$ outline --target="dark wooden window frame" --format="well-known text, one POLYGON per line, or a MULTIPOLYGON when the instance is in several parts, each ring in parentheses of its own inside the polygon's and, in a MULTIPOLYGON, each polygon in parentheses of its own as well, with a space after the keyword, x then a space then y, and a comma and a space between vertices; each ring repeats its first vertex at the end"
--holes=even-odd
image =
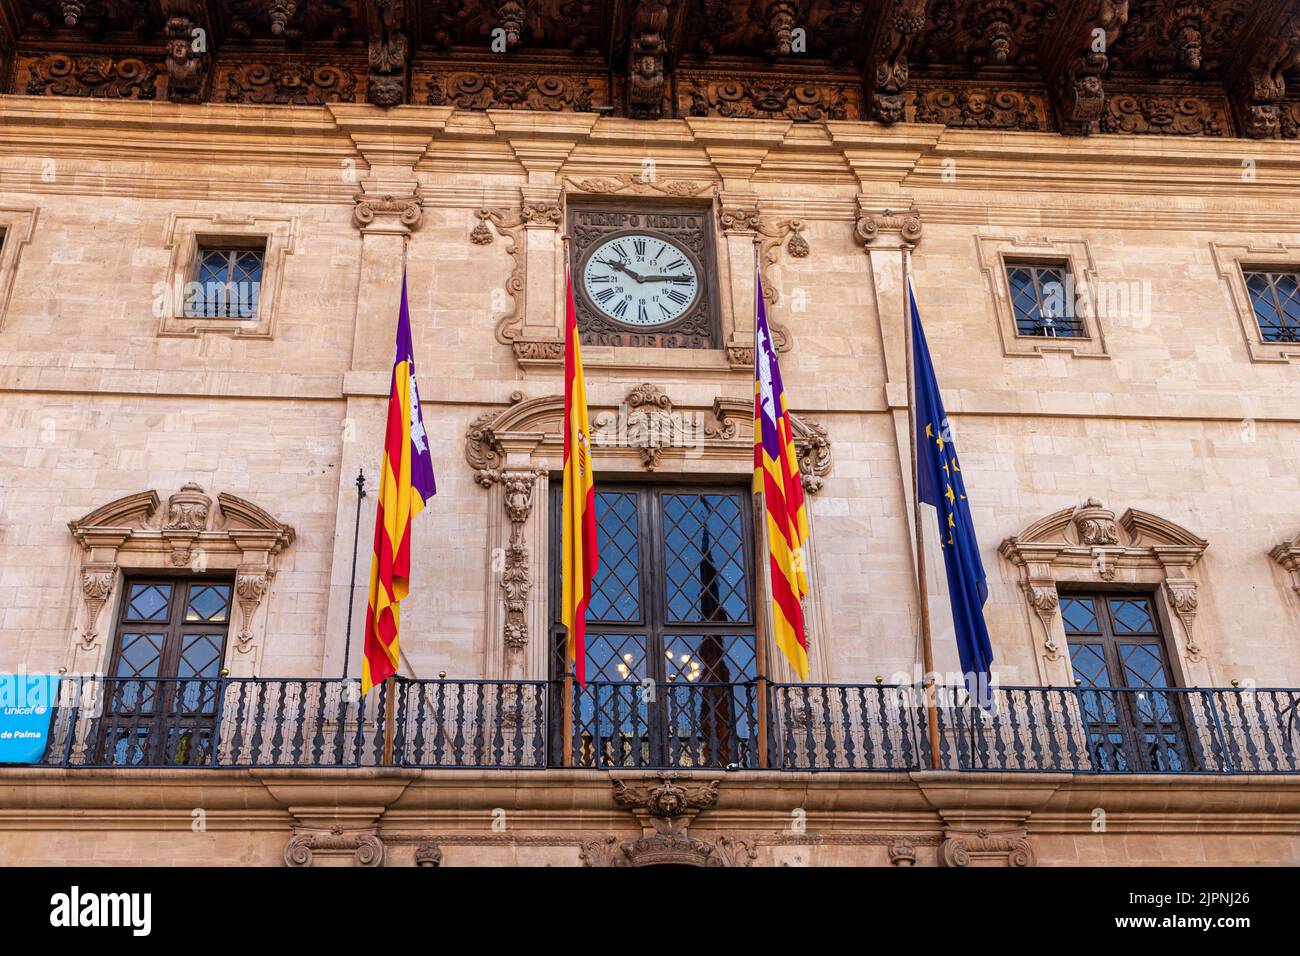
POLYGON ((124 631, 137 630, 163 631, 163 647, 159 668, 159 679, 174 679, 180 659, 182 630, 188 633, 221 634, 223 661, 227 644, 235 600, 233 577, 208 577, 140 575, 125 574, 113 633, 113 650, 106 673, 110 677, 115 676, 122 652, 121 638, 124 631), (230 605, 226 621, 219 624, 183 621, 183 611, 192 585, 221 584, 231 587, 230 605), (172 587, 167 623, 164 627, 157 622, 132 622, 127 619, 130 603, 131 588, 136 585, 167 585, 172 587))

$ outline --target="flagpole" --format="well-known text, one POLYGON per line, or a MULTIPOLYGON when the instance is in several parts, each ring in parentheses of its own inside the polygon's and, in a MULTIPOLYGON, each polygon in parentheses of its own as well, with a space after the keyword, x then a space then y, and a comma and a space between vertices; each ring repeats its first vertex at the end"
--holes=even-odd
MULTIPOLYGON (((568 663, 566 653, 566 666, 562 688, 563 697, 562 706, 562 767, 573 767, 573 739, 574 727, 573 698, 574 680, 572 667, 568 663)), ((569 272, 570 252, 570 237, 566 232, 562 237, 562 251, 565 276, 565 294, 566 298, 572 295, 569 272)), ((565 634, 567 642, 573 640, 572 635, 565 634)), ((567 368, 561 373, 567 377, 567 368)), ((565 333, 566 339, 568 334, 567 327, 565 333)), ((565 305, 566 311, 568 307, 567 300, 565 305)))
POLYGON ((905 336, 908 426, 912 487, 912 500, 916 549, 916 582, 922 650, 924 699, 927 718, 931 769, 940 769, 940 757, 933 652, 929 614, 923 517, 919 495, 919 481, 914 360, 915 356, 910 305, 910 248, 905 244, 900 246, 902 265, 902 293, 905 336))
MULTIPOLYGON (((395 674, 387 677, 383 683, 383 691, 385 702, 385 708, 383 766, 389 766, 393 764, 396 685, 395 674)), ((403 237, 403 268, 402 281, 405 286, 409 261, 409 233, 403 237)))
MULTIPOLYGON (((768 722, 767 704, 768 682, 766 645, 768 629, 764 626, 757 629, 755 644, 755 664, 757 672, 756 691, 756 726, 758 741, 758 765, 761 770, 768 767, 768 722)), ((755 563, 754 570, 755 584, 762 580, 761 565, 762 552, 760 546, 764 515, 763 496, 761 492, 755 495, 754 526, 755 563)), ((760 267, 761 249, 761 237, 756 233, 753 242, 756 274, 760 267)), ((755 322, 755 339, 754 344, 755 364, 758 360, 757 316, 759 304, 756 300, 754 308, 755 322)), ((758 284, 755 282, 755 296, 759 294, 758 284)), ((765 615, 760 618, 765 625, 765 615)), ((756 393, 752 398, 758 402, 756 393)))

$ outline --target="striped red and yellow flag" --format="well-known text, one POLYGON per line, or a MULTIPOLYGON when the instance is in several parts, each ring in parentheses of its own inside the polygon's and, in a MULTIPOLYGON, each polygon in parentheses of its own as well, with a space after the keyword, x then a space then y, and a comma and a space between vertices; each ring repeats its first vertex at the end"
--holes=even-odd
POLYGON ((436 491, 432 461, 422 418, 414 364, 406 279, 404 272, 396 336, 396 351, 391 381, 384 449, 381 466, 362 669, 362 695, 397 672, 399 659, 400 602, 408 595, 411 563, 411 522, 436 491))
POLYGON ((772 595, 774 640, 802 681, 808 677, 808 653, 801 600, 809 593, 804 551, 809 535, 809 524, 791 424, 780 371, 767 320, 761 277, 756 271, 755 390, 754 425, 754 493, 764 495, 772 595))
POLYGON ((585 687, 585 615, 591 595, 591 583, 599 565, 593 469, 591 457, 590 428, 583 370, 570 273, 566 264, 565 416, 564 420, 562 546, 562 620, 567 629, 567 654, 579 684, 585 687))

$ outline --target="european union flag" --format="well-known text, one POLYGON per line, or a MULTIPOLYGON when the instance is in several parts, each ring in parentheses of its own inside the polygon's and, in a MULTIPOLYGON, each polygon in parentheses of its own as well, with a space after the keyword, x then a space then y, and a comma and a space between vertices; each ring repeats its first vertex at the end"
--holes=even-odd
POLYGON ((958 650, 967 688, 983 708, 992 705, 988 690, 993 657, 983 612, 988 591, 964 482, 910 281, 908 291, 911 312, 917 436, 917 492, 919 500, 936 508, 958 650))

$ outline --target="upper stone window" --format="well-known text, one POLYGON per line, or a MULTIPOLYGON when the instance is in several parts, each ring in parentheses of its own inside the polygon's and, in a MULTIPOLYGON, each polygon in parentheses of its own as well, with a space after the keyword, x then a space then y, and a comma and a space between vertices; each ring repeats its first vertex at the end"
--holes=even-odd
POLYGON ((266 249, 264 240, 254 240, 244 244, 235 244, 228 240, 200 241, 197 251, 194 284, 186 291, 185 314, 189 318, 257 319, 266 249))
POLYGON ((1087 333, 1081 317, 1077 314, 1073 276, 1067 263, 1025 262, 1010 261, 1005 264, 1017 335, 1051 337, 1086 337, 1087 333))
POLYGON ((1244 270, 1244 277, 1254 316, 1259 328, 1262 341, 1270 343, 1300 343, 1300 271, 1256 271, 1244 270))

